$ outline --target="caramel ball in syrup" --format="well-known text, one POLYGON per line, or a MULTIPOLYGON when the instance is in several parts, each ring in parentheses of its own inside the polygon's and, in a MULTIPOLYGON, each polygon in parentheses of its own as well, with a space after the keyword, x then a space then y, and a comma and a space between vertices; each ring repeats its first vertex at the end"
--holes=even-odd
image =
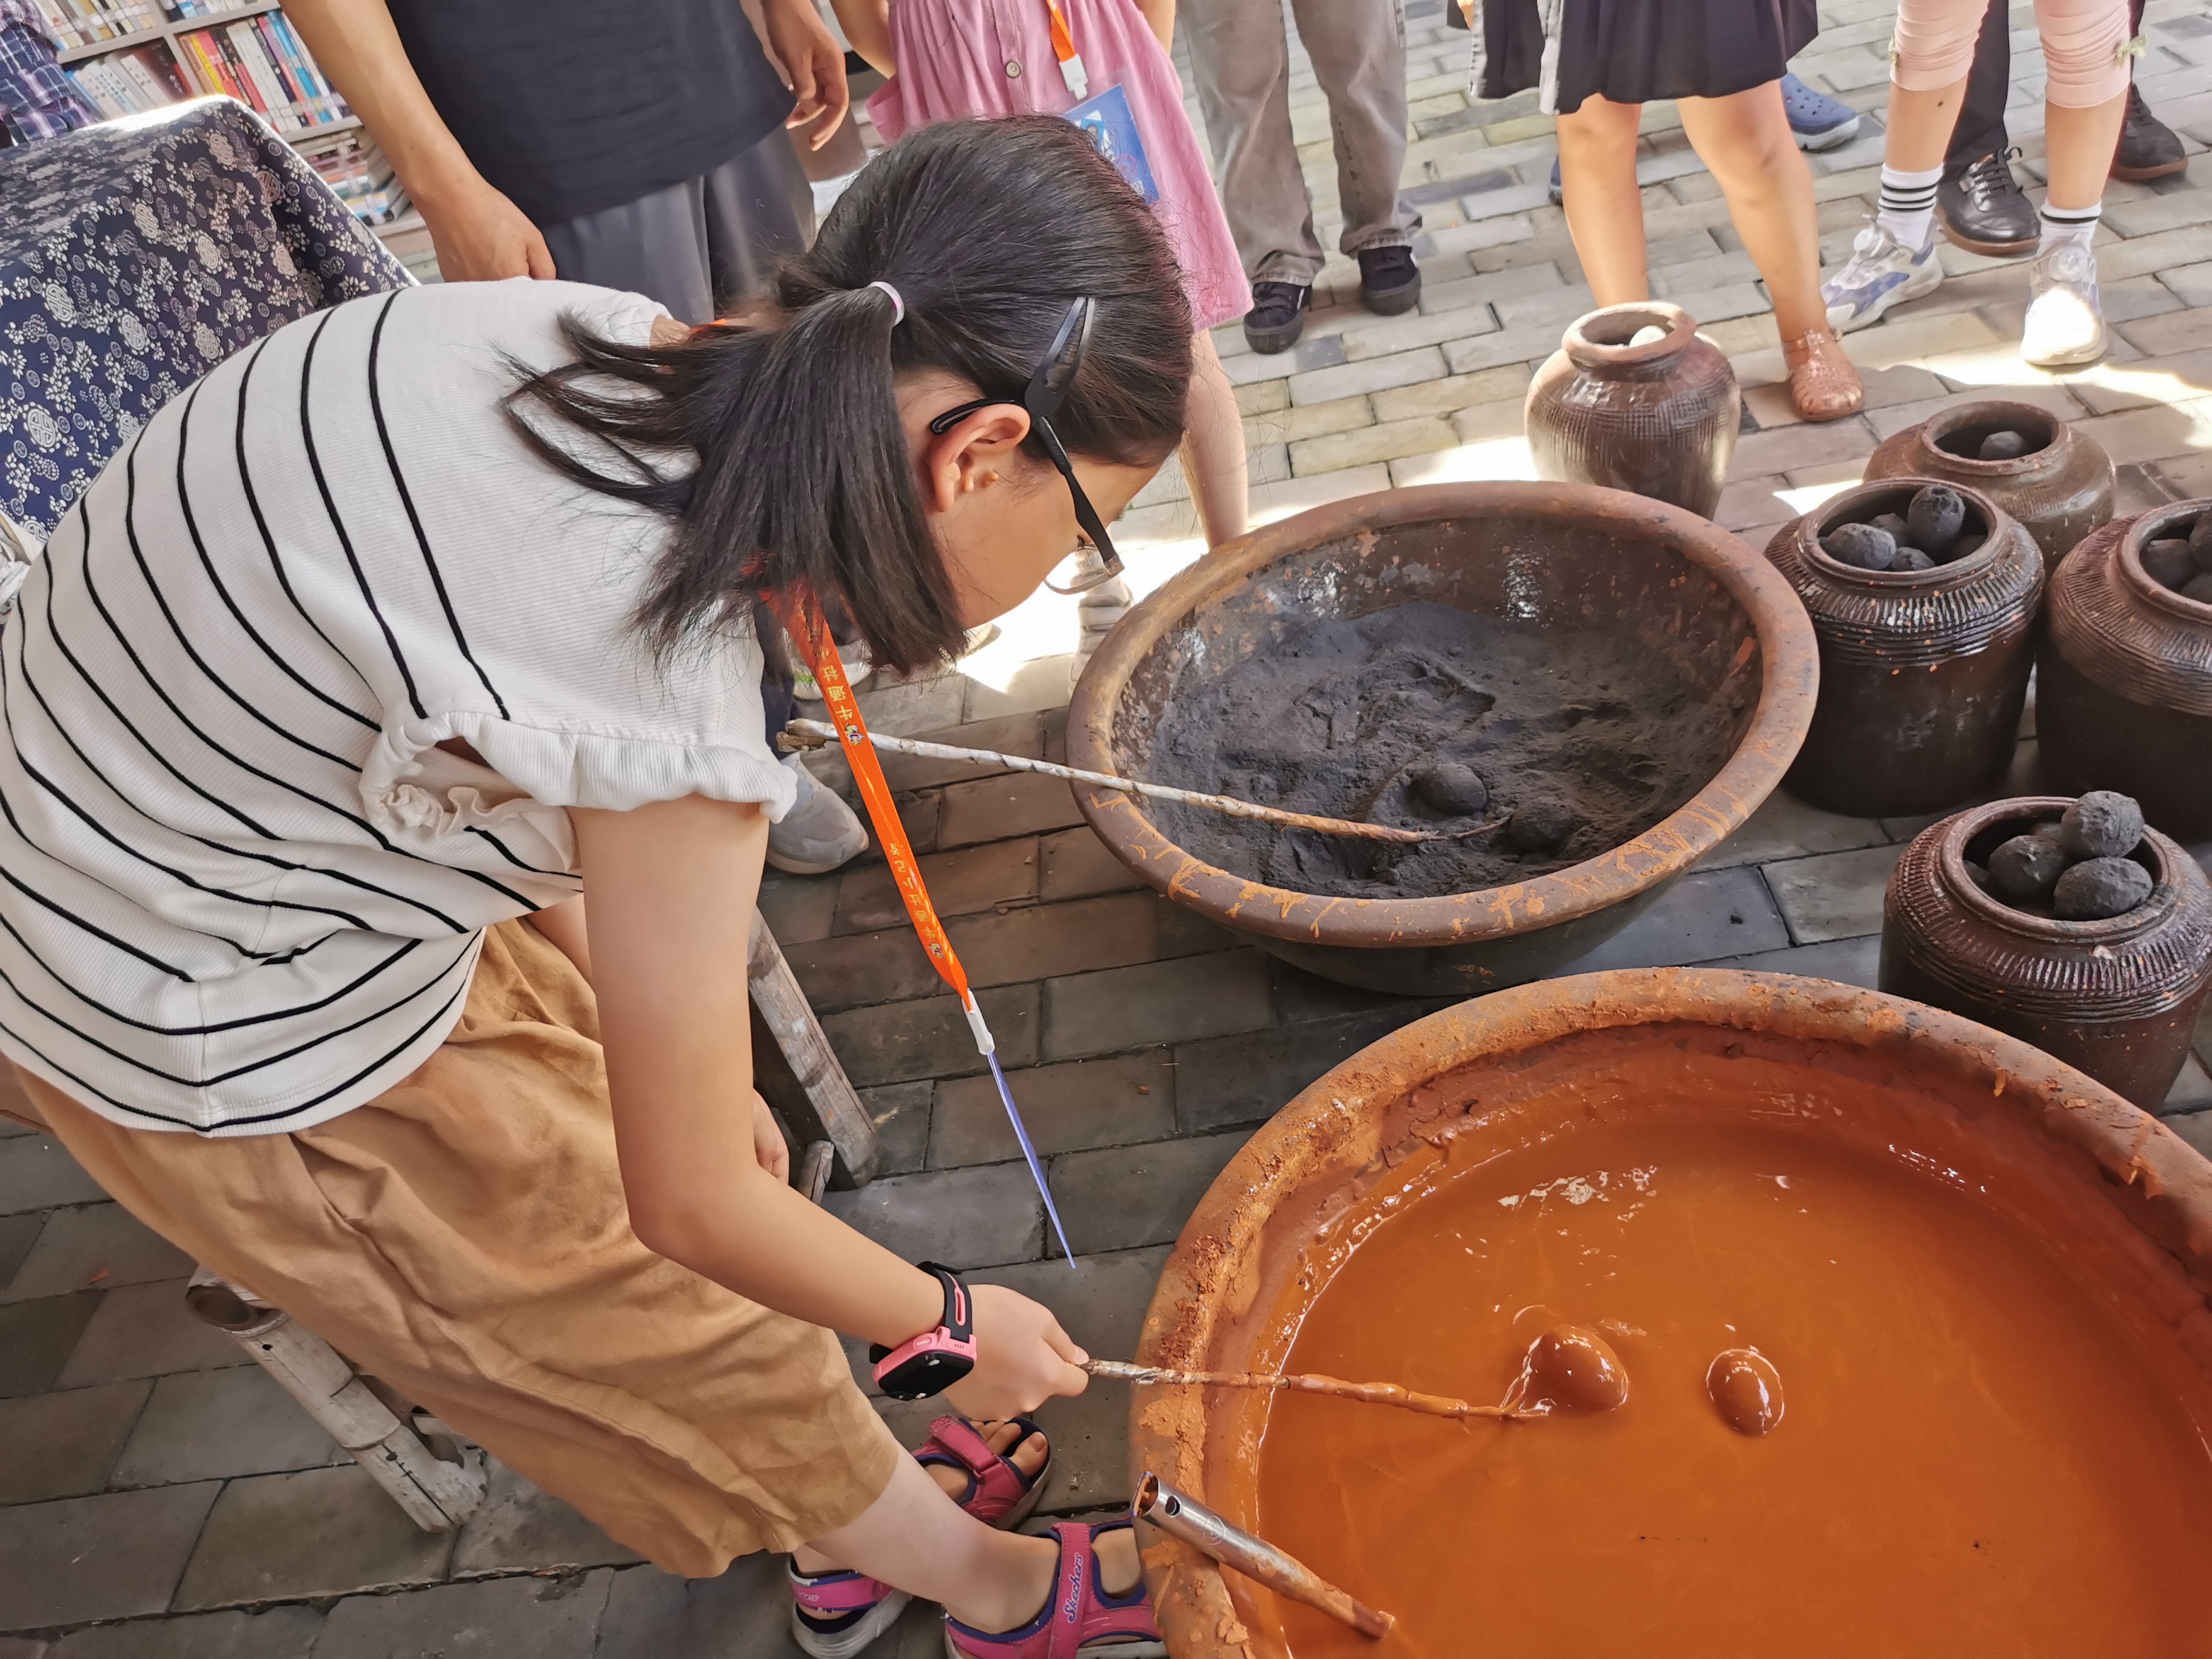
POLYGON ((1705 1387, 1723 1419, 1738 1432, 1753 1437, 1764 1437, 1781 1423, 1784 1409, 1780 1376, 1773 1364, 1753 1348, 1736 1348, 1721 1352, 1709 1368, 1705 1387))
POLYGON ((1603 1337, 1584 1327, 1564 1324, 1545 1330, 1533 1342, 1524 1362, 1522 1394, 1528 1403, 1571 1411, 1611 1411, 1621 1406, 1628 1395, 1628 1378, 1619 1356, 1603 1337))

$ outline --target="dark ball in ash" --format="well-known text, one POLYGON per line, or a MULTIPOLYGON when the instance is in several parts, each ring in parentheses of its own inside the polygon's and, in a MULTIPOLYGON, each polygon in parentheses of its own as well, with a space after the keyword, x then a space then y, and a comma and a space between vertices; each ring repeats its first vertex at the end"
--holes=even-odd
POLYGON ((2071 866, 2059 879, 2051 896, 2053 914, 2062 920, 2102 920, 2123 915, 2142 905, 2150 896, 2154 884, 2148 870, 2130 860, 2118 857, 2096 857, 2071 866))
POLYGON ((1837 527, 1820 541, 1821 549, 1832 559, 1851 567, 1876 571, 1890 569, 1896 553, 1896 541, 1888 532, 1867 524, 1846 524, 1837 527))
POLYGON ((2199 516, 2188 533, 2189 545, 2200 569, 2212 573, 2212 512, 2199 516))
POLYGON ((2205 572, 2192 578, 2178 590, 2183 597, 2202 604, 2212 605, 2212 572, 2205 572))
POLYGON ((2069 864, 2069 856, 2053 838, 2039 834, 2025 834, 2010 838, 1991 852, 1988 862, 1990 878, 1999 896, 2013 901, 2046 900, 2069 864))
POLYGON ((2142 549, 2141 562, 2147 574, 2168 589, 2179 590, 2199 573, 2187 541, 2176 538, 2166 538, 2148 543, 2142 549))
POLYGON ((1917 571, 1935 568, 1937 562, 1916 547, 1901 547, 1898 550, 1890 568, 1892 571, 1917 571))
POLYGON ((2142 838, 2146 822, 2138 803, 2132 799, 2113 791, 2092 791, 2080 797, 2066 809, 2059 822, 2058 845, 2072 858, 2093 860, 2122 857, 2133 850, 2142 838))
POLYGON ((1911 538, 1907 521, 1904 516, 1894 513, 1884 513, 1865 522, 1889 534, 1893 540, 1901 544, 1910 542, 1911 538))
POLYGON ((1956 489, 1938 483, 1922 489, 1913 497, 1906 514, 1911 544, 1933 554, 1946 551, 1963 531, 1966 517, 1966 503, 1956 489))
POLYGON ((1465 817, 1481 812, 1488 803, 1487 787, 1473 769, 1462 763, 1448 763, 1416 774, 1412 781, 1412 793, 1422 805, 1445 817, 1465 817))
POLYGON ((1978 459, 1984 461, 2000 461, 2017 459, 2028 453, 2028 441, 2020 433, 2008 429, 1993 432, 1984 439, 1979 447, 1978 459))
POLYGON ((1580 827, 1582 820, 1572 810, 1557 802, 1538 801, 1516 808, 1503 828, 1503 838, 1516 852, 1540 854, 1554 851, 1580 827))

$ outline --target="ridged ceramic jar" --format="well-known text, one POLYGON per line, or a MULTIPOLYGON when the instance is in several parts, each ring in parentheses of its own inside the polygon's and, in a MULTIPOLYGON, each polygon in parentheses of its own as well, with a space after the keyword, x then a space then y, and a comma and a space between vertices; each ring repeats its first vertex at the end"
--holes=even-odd
POLYGON ((1802 799, 1832 811, 1869 818, 1937 811, 1970 798, 2001 773, 2011 757, 2033 661, 2034 625, 2044 585, 2043 560, 2028 534, 1978 490, 1960 488, 1971 514, 1989 528, 1983 546, 1960 561, 1918 572, 1874 572, 1842 564, 1823 552, 1819 540, 1838 525, 1905 511, 1913 495, 1930 480, 1892 480, 1847 490, 1775 534, 1766 555, 1792 584, 1812 618, 1820 652, 1820 683, 1813 724, 1784 784, 1802 799))
POLYGON ((2112 516, 2116 482, 2113 464, 2101 447, 2044 409, 2027 404, 1990 399, 1947 410, 1882 441, 1869 458, 1864 476, 1868 483, 1898 476, 1929 478, 1978 489, 2023 526, 2041 549, 2048 569, 2112 516), (1972 459, 1984 437, 1998 430, 2019 431, 2030 443, 2030 452, 2013 460, 1987 461, 1972 459))
POLYGON ((2042 759, 2055 786, 2073 793, 2110 788, 2136 797, 2152 825, 2187 842, 2212 838, 2212 605, 2191 600, 2152 580, 2141 564, 2142 548, 2212 510, 2210 499, 2176 504, 2107 526, 2085 541, 2053 575, 2049 601, 2051 623, 2039 653, 2037 722, 2042 759))
POLYGON ((2071 797, 2031 797, 1997 801, 1946 818, 1916 837, 1895 866, 1885 897, 1879 988, 1960 1014, 2021 1039, 2084 1073, 2147 1111, 2158 1110, 2188 1056, 2195 1022, 2212 986, 2212 884, 2179 843, 2152 829, 2135 856, 2154 877, 2152 895, 2138 909, 2110 920, 2074 922, 2027 915, 1980 890, 1966 871, 1967 860, 1984 866, 1997 844, 2061 816, 2071 797))
POLYGON ((1587 314, 1567 328, 1561 348, 1538 370, 1524 404, 1524 427, 1539 478, 1631 491, 1711 518, 1729 469, 1741 417, 1741 396, 1732 368, 1718 349, 1698 337, 1696 321, 1680 307, 1660 301, 1608 307, 1587 314), (1647 325, 1666 330, 1665 337, 1638 347, 1627 343, 1647 325))

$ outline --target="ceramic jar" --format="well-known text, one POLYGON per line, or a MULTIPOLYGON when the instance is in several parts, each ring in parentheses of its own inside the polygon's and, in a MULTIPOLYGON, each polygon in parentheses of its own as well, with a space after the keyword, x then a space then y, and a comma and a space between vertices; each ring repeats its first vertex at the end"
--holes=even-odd
POLYGON ((2039 546, 2048 569, 2112 515, 2115 493, 2114 465, 2100 447, 2048 411, 2032 404, 1992 399, 1951 408, 1887 439, 1874 450, 1864 475, 1866 481, 1905 476, 1937 480, 1979 490, 2024 527, 2039 546), (1986 461, 1973 459, 1985 437, 1999 430, 2018 431, 2028 441, 2029 452, 2013 460, 1986 461))
POLYGON ((1607 307, 1585 315, 1567 328, 1561 348, 1537 371, 1523 406, 1526 434, 1539 478, 1621 489, 1662 501, 1711 519, 1731 464, 1741 416, 1740 393, 1733 370, 1719 349, 1697 335, 1695 321, 1681 308, 1661 301, 1607 307), (1638 331, 1656 325, 1665 337, 1639 346, 1628 343, 1638 331))
POLYGON ((2186 599, 2153 580, 2141 565, 2141 549, 2212 510, 2212 499, 2167 506, 2105 527, 2084 541, 2052 576, 2048 633, 2039 652, 2037 721, 2041 757, 2055 787, 2075 793, 2108 788, 2136 797, 2151 824, 2186 842, 2212 838, 2212 605, 2186 599))
POLYGON ((1784 781, 1792 793, 1822 808, 1863 817, 1904 816, 1943 809, 1972 797, 2002 772, 2012 755, 2033 660, 2034 623, 2045 583, 2041 556, 2028 534, 1978 490, 1962 487, 1970 529, 1978 519, 1988 533, 1981 547, 1964 558, 1923 571, 1874 572, 1843 564, 1822 551, 1819 540, 1838 525, 1905 511, 1914 494, 1930 481, 1916 479, 1864 484, 1844 492, 1775 534, 1766 555, 1794 586, 1813 621, 1821 659, 1818 701, 1807 739, 1784 781))
POLYGON ((1952 816, 1923 831, 1902 854, 1886 890, 1879 988, 1965 1016, 2025 1041, 2087 1074, 2148 1112, 2158 1110, 2188 1056, 2195 1021, 2212 988, 2212 884, 2182 846, 2154 828, 2133 855, 2154 878, 2151 898, 2125 916, 2095 921, 2062 921, 2020 911, 1978 887, 1966 866, 1983 865, 1997 845, 2063 813, 2071 797, 2031 797, 1997 801, 1952 816))

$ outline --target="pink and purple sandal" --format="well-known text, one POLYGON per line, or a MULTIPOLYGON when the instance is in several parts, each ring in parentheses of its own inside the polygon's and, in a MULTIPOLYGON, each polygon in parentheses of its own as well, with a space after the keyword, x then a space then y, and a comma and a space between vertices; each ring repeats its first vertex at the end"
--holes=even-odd
MULTIPOLYGON (((911 1598, 907 1593, 849 1570, 808 1577, 787 1563, 794 1604, 792 1627, 795 1641, 813 1659, 852 1659, 895 1623, 911 1598)), ((935 1464, 957 1468, 967 1475, 968 1489, 957 1501, 961 1509, 985 1524, 1001 1528, 1014 1527, 1034 1510, 1052 1464, 1048 1442, 1047 1460, 1034 1476, 1024 1476, 1008 1456, 994 1452, 973 1424, 948 1415, 933 1422, 930 1437, 913 1455, 925 1467, 935 1464)), ((1008 1448, 1009 1455, 1042 1431, 1033 1419, 1020 1416, 1011 1420, 1020 1432, 1008 1448)))
POLYGON ((956 1468, 966 1474, 968 1490, 956 1500, 962 1510, 988 1525, 1004 1529, 1017 1525, 1034 1510, 1051 1468, 1050 1445, 1047 1442, 1047 1459, 1034 1475, 1026 1475, 1012 1462, 1011 1455, 1043 1431, 1027 1416, 1008 1419, 1019 1431, 1005 1455, 993 1451, 974 1424, 961 1419, 947 1416, 933 1420, 929 1437, 914 1455, 925 1468, 935 1465, 956 1468))
POLYGON ((1113 1596, 1103 1591, 1094 1541, 1103 1534, 1133 1526, 1127 1519, 1103 1523, 1062 1522, 1052 1528, 1061 1552, 1053 1589, 1042 1609, 1027 1626, 996 1634, 976 1631, 947 1617, 944 1644, 949 1659, 1167 1659, 1167 1647, 1151 1614, 1146 1590, 1141 1580, 1126 1596, 1113 1596))

